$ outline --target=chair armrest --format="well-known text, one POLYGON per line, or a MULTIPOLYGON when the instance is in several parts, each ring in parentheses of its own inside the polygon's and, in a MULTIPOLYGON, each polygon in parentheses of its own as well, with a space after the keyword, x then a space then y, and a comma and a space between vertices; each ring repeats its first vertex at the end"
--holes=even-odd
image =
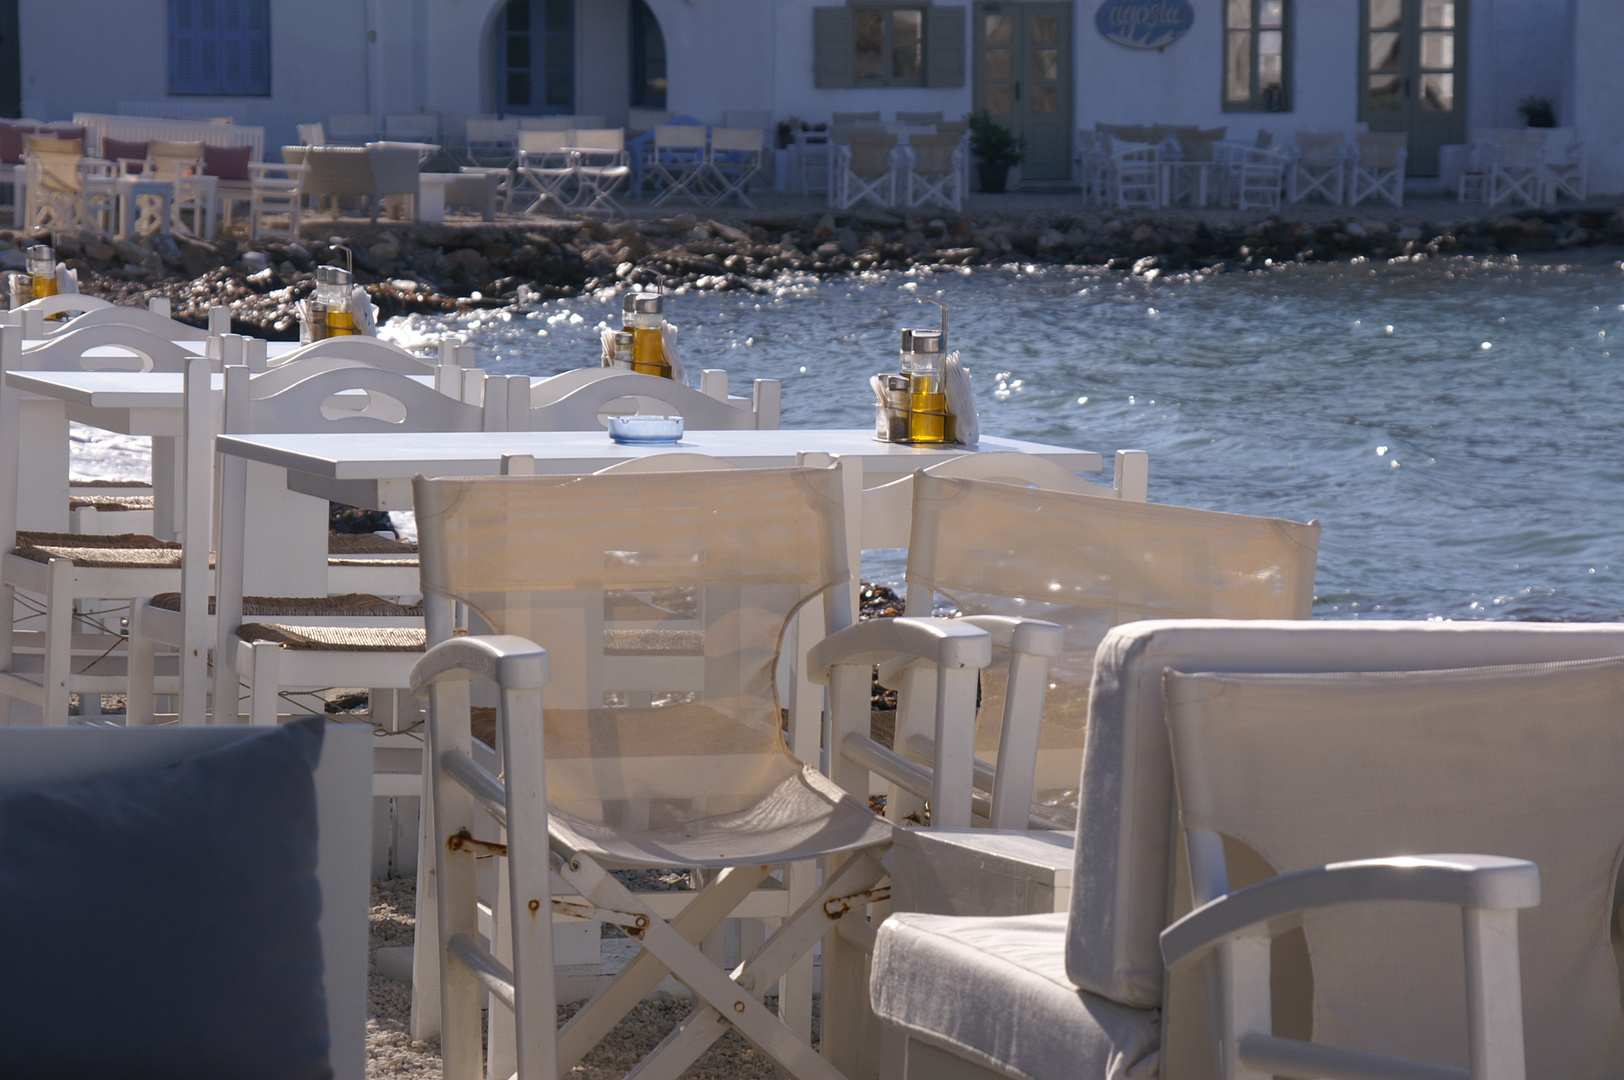
POLYGON ((431 685, 443 681, 467 681, 477 677, 489 679, 505 690, 540 689, 549 679, 549 662, 546 650, 525 638, 514 635, 487 635, 451 638, 436 645, 414 664, 410 674, 410 686, 416 698, 427 698, 431 685))
POLYGON ((887 619, 871 619, 845 628, 819 641, 808 651, 808 677, 816 683, 827 683, 833 668, 845 665, 871 666, 899 655, 926 660, 937 666, 950 669, 983 668, 991 661, 992 641, 989 632, 964 619, 949 619, 900 617, 887 619))
POLYGON ((1272 878, 1228 894, 1203 905, 1165 929, 1160 938, 1164 961, 1170 970, 1196 962, 1225 941, 1253 927, 1307 910, 1365 901, 1413 901, 1448 904, 1471 909, 1506 910, 1533 907, 1539 903, 1539 873, 1536 864, 1525 860, 1488 855, 1446 854, 1371 859, 1330 864, 1272 878))

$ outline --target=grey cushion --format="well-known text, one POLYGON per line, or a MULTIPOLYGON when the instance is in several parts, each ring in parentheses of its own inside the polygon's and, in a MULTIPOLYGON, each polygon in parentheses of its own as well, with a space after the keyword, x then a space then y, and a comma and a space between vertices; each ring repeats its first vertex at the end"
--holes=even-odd
POLYGON ((1009 917, 963 917, 903 913, 894 914, 881 925, 871 971, 871 1000, 877 1015, 916 1038, 1019 1080, 1138 1080, 1157 1076, 1160 1035, 1158 1010, 1127 1007, 1075 988, 1065 974, 1066 915, 1062 913, 1009 917))
POLYGON ((0 1074, 44 1078, 108 1077, 231 1080, 315 1080, 332 1076, 322 973, 314 770, 322 750, 320 717, 254 735, 162 768, 135 770, 87 781, 22 788, 0 794, 0 923, 7 931, 0 957, 0 1074))

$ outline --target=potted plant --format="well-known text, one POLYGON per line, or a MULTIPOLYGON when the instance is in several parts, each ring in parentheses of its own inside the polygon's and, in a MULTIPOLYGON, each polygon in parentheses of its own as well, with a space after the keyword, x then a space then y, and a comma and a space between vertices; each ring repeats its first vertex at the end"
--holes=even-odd
POLYGON ((1024 158, 1026 143, 1025 137, 996 122, 986 110, 982 109, 974 112, 968 117, 971 153, 978 159, 978 169, 981 191, 991 193, 1002 193, 1005 189, 1009 169, 1024 158))
POLYGON ((1553 128, 1557 126, 1553 103, 1549 98, 1530 95, 1520 100, 1517 106, 1517 111, 1524 119, 1529 128, 1553 128))

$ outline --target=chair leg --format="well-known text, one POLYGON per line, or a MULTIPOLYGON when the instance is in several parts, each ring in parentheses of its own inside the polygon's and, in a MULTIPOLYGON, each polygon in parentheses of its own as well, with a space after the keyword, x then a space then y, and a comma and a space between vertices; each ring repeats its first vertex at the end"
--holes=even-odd
POLYGON ((280 685, 280 658, 281 646, 273 642, 254 642, 250 647, 250 657, 247 665, 249 685, 248 691, 250 724, 258 726, 274 726, 277 722, 280 685))
POLYGON ((46 637, 43 661, 44 709, 43 722, 48 725, 67 723, 69 714, 69 684, 72 662, 72 631, 75 620, 73 597, 75 579, 72 562, 66 559, 51 559, 47 565, 45 602, 46 606, 46 637))
POLYGON ((128 679, 125 722, 127 727, 151 725, 155 719, 155 693, 154 689, 156 644, 145 632, 144 601, 136 598, 131 604, 129 619, 129 636, 127 650, 128 679))

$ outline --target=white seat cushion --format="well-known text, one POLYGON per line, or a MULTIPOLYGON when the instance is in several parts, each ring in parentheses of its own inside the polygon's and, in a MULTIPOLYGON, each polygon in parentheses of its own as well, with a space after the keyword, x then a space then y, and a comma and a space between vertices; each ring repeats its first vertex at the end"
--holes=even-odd
POLYGON ((1010 917, 960 917, 904 913, 891 915, 880 927, 871 974, 871 1000, 877 1015, 917 1038, 1018 1080, 1137 1080, 1158 1075, 1159 1010, 1128 1007, 1075 988, 1065 973, 1066 913, 1010 917))

